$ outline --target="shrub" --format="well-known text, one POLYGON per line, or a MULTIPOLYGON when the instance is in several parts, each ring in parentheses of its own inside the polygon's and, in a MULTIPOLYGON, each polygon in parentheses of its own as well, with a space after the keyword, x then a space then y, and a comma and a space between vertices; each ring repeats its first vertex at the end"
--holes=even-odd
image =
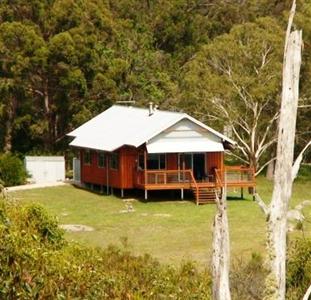
POLYGON ((290 244, 288 253, 287 264, 287 299, 302 299, 311 282, 311 239, 297 239, 290 244))
POLYGON ((309 181, 311 178, 311 165, 303 164, 301 164, 301 166, 299 170, 298 176, 296 180, 299 181, 309 181))
POLYGON ((132 255, 125 247, 121 249, 111 246, 106 249, 95 249, 64 241, 63 232, 58 228, 55 218, 49 216, 43 208, 37 205, 30 205, 24 206, 16 202, 0 201, 0 299, 139 299, 210 299, 211 278, 208 272, 198 270, 193 263, 185 263, 178 267, 163 265, 149 255, 137 256, 132 255))
MULTIPOLYGON (((58 226, 56 218, 48 214, 45 209, 37 205, 23 205, 16 201, 0 200, 0 299, 140 299, 211 299, 211 277, 209 271, 198 269, 194 263, 186 262, 177 267, 161 264, 149 255, 137 256, 132 255, 128 250, 126 238, 124 242, 124 248, 118 248, 113 246, 103 249, 86 247, 72 242, 66 242, 62 231, 58 226)), ((231 284, 232 299, 251 300, 263 298, 263 288, 266 275, 262 257, 257 254, 253 254, 249 263, 238 260, 234 261, 230 276, 231 284)), ((298 240, 290 245, 287 265, 288 269, 287 286, 287 299, 301 299, 311 279, 311 240, 298 240)))
POLYGON ((232 296, 232 299, 240 300, 241 299, 246 300, 263 299, 263 288, 265 281, 267 271, 264 267, 263 259, 261 255, 256 253, 253 253, 250 260, 247 263, 240 259, 235 259, 232 266, 230 280, 232 296))
POLYGON ((66 173, 66 180, 68 178, 69 179, 73 179, 73 170, 67 170, 66 173))
POLYGON ((21 159, 14 155, 10 153, 8 153, 0 155, 0 176, 1 180, 4 184, 4 186, 11 186, 23 184, 26 182, 27 174, 24 164, 21 159))

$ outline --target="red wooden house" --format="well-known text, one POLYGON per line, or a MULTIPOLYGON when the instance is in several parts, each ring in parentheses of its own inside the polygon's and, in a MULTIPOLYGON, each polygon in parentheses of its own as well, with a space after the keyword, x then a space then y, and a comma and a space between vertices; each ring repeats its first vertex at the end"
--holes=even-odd
POLYGON ((147 200, 149 190, 180 190, 182 199, 184 190, 192 190, 197 204, 214 201, 216 192, 224 185, 238 187, 253 187, 255 183, 253 169, 241 167, 225 167, 224 162, 224 151, 234 146, 235 142, 199 121, 184 113, 155 110, 152 105, 147 109, 114 105, 67 135, 74 137, 70 145, 79 149, 80 155, 80 179, 82 184, 94 184, 106 187, 107 191, 112 188, 120 189, 122 197, 125 189, 141 189, 145 191, 145 196, 147 200))

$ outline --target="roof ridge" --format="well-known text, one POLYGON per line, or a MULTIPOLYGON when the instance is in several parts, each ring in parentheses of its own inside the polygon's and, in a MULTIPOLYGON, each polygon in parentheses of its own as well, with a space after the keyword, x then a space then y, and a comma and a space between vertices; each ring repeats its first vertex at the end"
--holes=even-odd
MULTIPOLYGON (((112 107, 113 107, 117 106, 115 107, 129 108, 141 110, 147 111, 150 109, 145 107, 131 106, 133 105, 126 106, 119 104, 113 104, 112 107)), ((177 114, 185 114, 183 115, 187 114, 184 112, 172 111, 160 109, 156 109, 155 111, 162 112, 162 113, 177 114)))

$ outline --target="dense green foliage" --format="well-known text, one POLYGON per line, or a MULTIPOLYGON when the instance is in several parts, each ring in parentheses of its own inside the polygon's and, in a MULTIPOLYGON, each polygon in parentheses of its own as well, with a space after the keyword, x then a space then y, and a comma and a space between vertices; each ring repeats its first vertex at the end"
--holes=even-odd
MULTIPOLYGON (((32 204, 25 205, 9 200, 0 199, 0 299, 157 299, 210 299, 211 279, 209 271, 199 270, 192 262, 186 262, 177 267, 161 264, 149 255, 137 256, 132 255, 128 247, 127 242, 124 238, 122 249, 111 246, 105 249, 92 248, 65 241, 63 231, 58 226, 57 220, 51 216, 40 206, 32 204)), ((233 299, 241 299, 245 300, 262 299, 263 286, 266 273, 262 257, 254 253, 251 259, 247 264, 242 260, 234 259, 231 271, 231 287, 233 299)), ((310 240, 302 239, 291 243, 288 260, 287 293, 287 299, 300 299, 310 282, 311 244, 310 240)))
POLYGON ((302 299, 311 282, 311 239, 301 239, 295 241, 291 243, 289 254, 288 252, 287 267, 288 270, 287 275, 287 285, 288 295, 289 295, 288 299, 302 299))
POLYGON ((12 154, 8 153, 0 155, 0 179, 3 185, 6 186, 11 186, 23 184, 25 183, 27 177, 27 173, 23 161, 18 157, 12 154))
MULTIPOLYGON (((169 0, 122 0, 118 1, 84 0, 77 1, 69 0, 2 0, 0 7, 0 151, 37 152, 52 152, 63 151, 68 145, 64 134, 117 101, 134 100, 136 105, 143 106, 151 100, 165 108, 187 111, 220 130, 240 115, 252 127, 253 121, 250 108, 244 105, 243 100, 232 83, 251 101, 265 103, 252 152, 246 160, 251 163, 269 120, 277 110, 280 96, 280 83, 282 55, 286 16, 290 6, 290 1, 267 1, 169 0), (215 109, 212 101, 220 97, 224 105, 231 108, 230 117, 215 109), (231 72, 234 82, 224 73, 228 64, 232 67, 231 72), (263 63, 262 51, 266 51, 266 59, 263 63), (221 118, 210 117, 216 112, 221 118)), ((305 46, 311 42, 311 27, 310 22, 311 0, 299 0, 295 25, 303 29, 305 46)), ((301 104, 305 106, 310 102, 311 47, 307 46, 304 51, 301 84, 301 104)), ((298 124, 297 150, 301 149, 310 134, 309 107, 300 108, 298 124)), ((274 122, 268 135, 271 140, 276 127, 274 122)), ((243 135, 243 127, 237 126, 239 133, 243 135)), ((261 159, 263 164, 269 157, 263 155, 261 159)), ((251 144, 246 133, 245 144, 251 144)), ((273 153, 274 142, 269 147, 273 153)))
POLYGON ((209 299, 211 278, 208 272, 198 271, 192 263, 185 263, 178 268, 162 265, 148 255, 136 257, 132 255, 127 251, 126 247, 122 250, 111 246, 105 250, 88 248, 65 242, 62 231, 53 217, 49 216, 43 208, 37 205, 23 206, 1 200, 0 205, 0 299, 7 299, 143 299, 209 299))

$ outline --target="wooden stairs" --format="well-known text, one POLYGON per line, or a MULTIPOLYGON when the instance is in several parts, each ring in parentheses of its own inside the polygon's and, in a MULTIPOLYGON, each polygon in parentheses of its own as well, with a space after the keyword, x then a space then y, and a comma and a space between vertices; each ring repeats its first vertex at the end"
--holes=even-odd
POLYGON ((221 197, 221 191, 219 188, 213 187, 193 186, 192 189, 193 193, 195 197, 196 203, 197 205, 202 204, 215 203, 216 199, 216 195, 218 195, 218 197, 221 197))

